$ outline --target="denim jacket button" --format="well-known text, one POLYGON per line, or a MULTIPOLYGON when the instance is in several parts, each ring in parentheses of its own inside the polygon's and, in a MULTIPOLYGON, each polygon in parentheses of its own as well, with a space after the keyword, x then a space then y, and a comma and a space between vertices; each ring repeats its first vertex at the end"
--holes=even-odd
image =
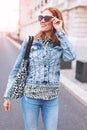
POLYGON ((46 84, 47 84, 47 81, 44 81, 41 83, 46 84))
POLYGON ((47 65, 44 65, 45 68, 47 65))

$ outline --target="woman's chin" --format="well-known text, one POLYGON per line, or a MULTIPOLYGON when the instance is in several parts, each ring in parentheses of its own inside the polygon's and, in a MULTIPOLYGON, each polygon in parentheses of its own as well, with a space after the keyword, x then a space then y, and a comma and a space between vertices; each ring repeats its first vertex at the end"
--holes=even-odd
POLYGON ((48 32, 50 30, 43 28, 39 29, 43 32, 48 32))
POLYGON ((43 32, 47 30, 43 28, 39 29, 43 32))

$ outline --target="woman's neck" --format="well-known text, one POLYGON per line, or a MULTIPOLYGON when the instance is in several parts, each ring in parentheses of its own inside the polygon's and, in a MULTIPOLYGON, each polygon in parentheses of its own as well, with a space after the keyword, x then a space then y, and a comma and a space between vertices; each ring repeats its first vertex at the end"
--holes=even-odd
POLYGON ((47 31, 46 33, 45 31, 45 37, 47 38, 51 38, 52 32, 51 31, 47 31))

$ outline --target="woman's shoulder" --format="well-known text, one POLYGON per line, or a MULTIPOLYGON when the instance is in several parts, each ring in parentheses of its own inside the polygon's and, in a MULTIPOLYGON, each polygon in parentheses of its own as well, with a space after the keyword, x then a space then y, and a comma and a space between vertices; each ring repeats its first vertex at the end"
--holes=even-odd
POLYGON ((27 47, 28 42, 28 38, 26 38, 28 37, 24 38, 22 43, 21 46, 22 49, 27 47))

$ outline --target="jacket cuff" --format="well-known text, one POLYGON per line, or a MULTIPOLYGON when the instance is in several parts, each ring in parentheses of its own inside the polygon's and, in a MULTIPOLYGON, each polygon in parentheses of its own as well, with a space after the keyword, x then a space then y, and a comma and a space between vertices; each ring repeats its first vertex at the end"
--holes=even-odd
POLYGON ((61 38, 65 35, 65 31, 63 30, 61 30, 57 32, 58 37, 61 38))

